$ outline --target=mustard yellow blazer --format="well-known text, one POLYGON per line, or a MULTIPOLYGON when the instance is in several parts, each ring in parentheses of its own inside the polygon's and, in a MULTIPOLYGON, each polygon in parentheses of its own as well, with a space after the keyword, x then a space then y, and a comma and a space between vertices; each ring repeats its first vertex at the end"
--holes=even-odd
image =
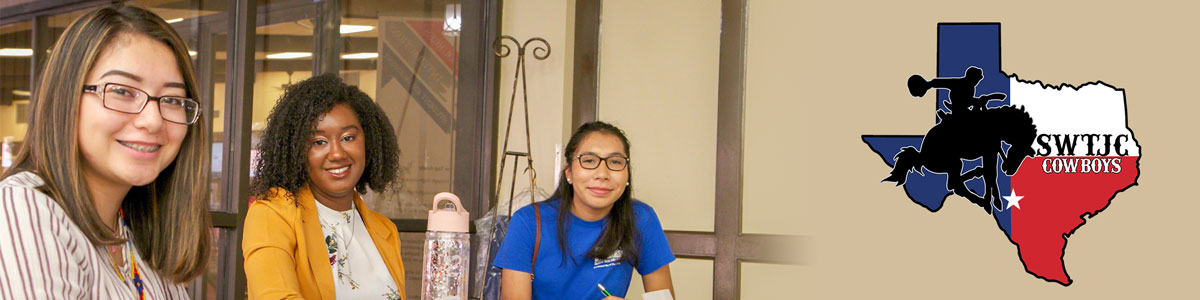
MULTIPOLYGON (((256 201, 249 207, 244 226, 242 246, 249 299, 335 299, 335 287, 327 250, 315 205, 315 199, 306 185, 293 196, 282 188, 273 188, 265 201, 256 201)), ((403 298, 404 294, 404 270, 400 255, 400 241, 396 227, 389 219, 367 208, 356 194, 354 201, 369 233, 403 298)))

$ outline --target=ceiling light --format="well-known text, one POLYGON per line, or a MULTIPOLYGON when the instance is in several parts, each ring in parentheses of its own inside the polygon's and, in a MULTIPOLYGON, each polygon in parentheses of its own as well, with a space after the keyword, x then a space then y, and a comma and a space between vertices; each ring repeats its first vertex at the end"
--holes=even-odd
POLYGON ((345 54, 340 57, 343 59, 374 59, 378 57, 378 53, 372 53, 365 52, 361 53, 345 54))
POLYGON ((462 18, 461 13, 461 4, 446 4, 445 19, 443 29, 446 33, 456 33, 461 31, 462 18))
POLYGON ((363 25, 340 25, 340 34, 348 34, 373 30, 374 28, 373 26, 363 25))
POLYGON ((32 56, 34 50, 27 48, 2 48, 0 51, 0 56, 15 57, 27 57, 32 56))
POLYGON ((309 52, 284 52, 280 53, 270 54, 265 57, 268 59, 290 59, 310 57, 313 55, 309 52))
POLYGON ((175 23, 185 20, 182 18, 176 18, 172 19, 166 20, 164 21, 169 24, 174 23, 175 23))

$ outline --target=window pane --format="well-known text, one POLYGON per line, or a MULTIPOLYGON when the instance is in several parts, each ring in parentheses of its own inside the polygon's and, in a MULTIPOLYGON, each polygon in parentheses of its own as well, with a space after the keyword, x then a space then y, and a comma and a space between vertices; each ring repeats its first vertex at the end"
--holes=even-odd
MULTIPOLYGON (((5 169, 15 154, 19 145, 23 142, 29 118, 31 84, 29 75, 31 68, 32 56, 35 51, 46 53, 50 52, 49 46, 37 50, 32 43, 34 22, 19 22, 0 27, 0 62, 0 169, 5 169)), ((43 28, 49 41, 47 45, 52 45, 71 22, 90 9, 86 9, 48 16, 46 24, 47 28, 43 28)))
POLYGON ((180 1, 158 1, 142 0, 137 2, 152 11, 171 24, 187 45, 196 73, 199 95, 189 95, 202 105, 201 118, 207 118, 212 133, 211 154, 211 172, 209 177, 210 209, 216 211, 231 211, 228 199, 222 199, 222 189, 220 184, 222 177, 222 162, 224 157, 222 149, 224 90, 224 70, 226 49, 224 18, 228 15, 226 3, 219 1, 184 0, 180 1))
POLYGON ((10 168, 18 145, 23 141, 28 122, 28 114, 31 85, 30 78, 32 50, 32 22, 19 22, 0 27, 0 170, 10 168))
MULTIPOLYGON (((211 97, 209 102, 200 102, 204 105, 202 118, 208 118, 212 127, 212 141, 210 150, 212 154, 211 166, 212 170, 209 178, 210 210, 233 212, 234 199, 223 199, 225 187, 222 183, 225 172, 224 161, 230 154, 225 152, 225 120, 227 116, 226 109, 226 75, 224 71, 228 48, 213 46, 211 59, 213 63, 210 74, 197 74, 201 78, 207 78, 208 84, 201 83, 202 95, 206 90, 211 97)), ((227 44, 228 34, 223 32, 206 35, 213 44, 223 45, 227 44)), ((239 149, 230 149, 236 151, 239 149)))
POLYGON ((406 299, 421 299, 421 289, 425 234, 423 233, 402 232, 399 233, 401 241, 401 257, 402 263, 405 267, 405 294, 406 299))
POLYGON ((399 1, 363 0, 345 2, 342 13, 343 51, 341 76, 347 83, 359 86, 382 107, 390 121, 399 142, 402 188, 382 193, 366 193, 364 199, 370 208, 394 219, 426 219, 433 195, 452 190, 457 97, 459 34, 461 30, 461 6, 459 1, 399 1))
MULTIPOLYGON (((212 211, 233 211, 231 199, 224 199, 222 182, 225 156, 223 148, 224 137, 225 69, 227 50, 227 4, 223 1, 202 1, 198 0, 164 1, 142 0, 137 2, 166 20, 187 44, 189 55, 195 68, 198 94, 189 96, 195 99, 201 106, 201 118, 206 118, 212 138, 211 147, 211 172, 209 176, 209 206, 212 211)), ((212 253, 207 265, 207 271, 188 285, 192 299, 219 299, 231 289, 236 268, 229 259, 231 253, 237 253, 238 242, 231 240, 232 229, 213 227, 210 231, 212 253)))
POLYGON ((210 228, 212 257, 211 255, 206 272, 201 276, 196 278, 188 285, 189 293, 193 299, 220 299, 218 295, 226 293, 224 290, 234 288, 229 283, 234 274, 227 267, 232 265, 225 259, 229 257, 223 254, 229 251, 237 251, 240 249, 230 249, 230 247, 236 247, 239 245, 229 240, 231 233, 226 229, 214 227, 210 228))
MULTIPOLYGON (((250 178, 252 184, 255 179, 254 167, 257 163, 256 159, 261 135, 266 125, 266 119, 286 88, 292 84, 312 77, 313 57, 313 19, 307 17, 314 15, 315 5, 310 4, 300 5, 267 5, 270 3, 258 6, 258 13, 266 15, 265 21, 261 18, 256 27, 254 62, 253 102, 251 112, 251 155, 250 178)), ((304 173, 296 176, 306 176, 304 173)))

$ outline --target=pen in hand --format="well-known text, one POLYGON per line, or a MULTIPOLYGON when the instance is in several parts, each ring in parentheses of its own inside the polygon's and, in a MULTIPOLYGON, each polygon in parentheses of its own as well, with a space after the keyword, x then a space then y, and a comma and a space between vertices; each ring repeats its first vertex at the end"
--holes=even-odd
POLYGON ((605 288, 604 286, 599 283, 597 283, 597 285, 601 292, 607 297, 612 296, 605 288))

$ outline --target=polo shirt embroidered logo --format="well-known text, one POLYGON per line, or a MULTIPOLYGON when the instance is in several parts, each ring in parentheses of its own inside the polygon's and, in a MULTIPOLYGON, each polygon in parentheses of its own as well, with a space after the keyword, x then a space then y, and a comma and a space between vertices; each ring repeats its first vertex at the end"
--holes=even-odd
POLYGON ((597 269, 602 268, 618 265, 621 263, 620 260, 623 254, 621 250, 616 250, 612 255, 607 258, 602 260, 598 258, 594 260, 594 265, 593 269, 597 269))

